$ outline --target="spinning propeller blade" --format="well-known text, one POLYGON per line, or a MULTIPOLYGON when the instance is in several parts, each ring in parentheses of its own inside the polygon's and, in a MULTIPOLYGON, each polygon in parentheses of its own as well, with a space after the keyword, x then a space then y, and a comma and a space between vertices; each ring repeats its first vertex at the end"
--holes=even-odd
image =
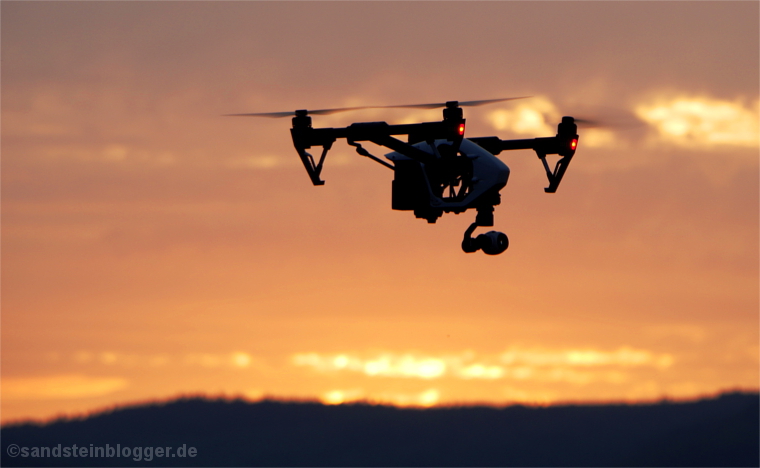
MULTIPOLYGON (((433 103, 425 104, 403 105, 379 106, 365 106, 327 109, 313 110, 304 110, 305 114, 312 115, 327 115, 347 111, 369 109, 411 108, 432 109, 445 107, 450 103, 445 102, 443 103, 433 103)), ((461 107, 474 107, 493 103, 528 98, 527 97, 516 97, 485 100, 467 101, 462 102, 452 101, 450 102, 456 104, 461 107)), ((267 117, 268 118, 278 118, 295 116, 297 111, 287 111, 285 112, 259 113, 225 114, 225 116, 267 117)))
MULTIPOLYGON (((582 128, 628 129, 642 126, 644 123, 637 117, 632 112, 621 109, 615 109, 605 108, 590 109, 586 108, 577 113, 581 116, 574 118, 576 124, 582 128)), ((566 113, 562 115, 577 115, 573 113, 566 113)))
POLYGON ((605 125, 604 123, 598 120, 591 119, 585 118, 574 118, 575 123, 580 127, 589 128, 595 128, 604 127, 605 125))
POLYGON ((466 107, 464 106, 470 107, 474 107, 493 103, 513 100, 530 98, 532 96, 523 96, 525 97, 503 98, 500 99, 482 100, 459 102, 459 106, 466 107))
POLYGON ((294 115, 294 112, 274 112, 272 113, 253 113, 231 114, 225 114, 222 116, 244 116, 259 117, 278 118, 290 116, 294 115))
MULTIPOLYGON (((464 101, 463 102, 451 101, 452 103, 461 107, 473 107, 493 103, 528 98, 531 96, 525 96, 523 97, 517 97, 494 99, 486 100, 464 101)), ((431 103, 425 104, 403 105, 381 106, 371 107, 374 108, 413 108, 432 109, 446 107, 450 102, 443 102, 444 103, 431 103)))
MULTIPOLYGON (((295 116, 297 111, 288 111, 284 112, 260 113, 227 114, 223 116, 248 116, 257 117, 278 118, 295 116)), ((332 109, 310 110, 304 112, 309 115, 327 115, 335 113, 353 110, 367 109, 373 107, 350 107, 348 108, 336 108, 332 109)))

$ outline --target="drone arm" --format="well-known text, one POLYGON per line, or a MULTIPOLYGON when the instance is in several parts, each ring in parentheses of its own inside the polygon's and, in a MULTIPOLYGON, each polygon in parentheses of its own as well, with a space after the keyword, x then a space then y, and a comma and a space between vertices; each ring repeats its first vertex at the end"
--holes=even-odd
POLYGON ((389 135, 379 135, 369 140, 374 143, 391 149, 403 155, 420 162, 428 164, 432 162, 435 158, 434 156, 411 145, 395 138, 389 135))
POLYGON ((559 147, 558 137, 539 138, 529 139, 503 140, 497 137, 480 137, 478 138, 470 138, 470 140, 489 152, 494 155, 497 155, 503 151, 508 150, 517 150, 532 149, 541 154, 557 154, 561 151, 559 147))
POLYGON ((469 139, 494 155, 506 150, 517 150, 530 149, 534 150, 542 162, 550 185, 543 190, 548 193, 555 193, 575 152, 575 145, 577 145, 577 135, 570 139, 560 135, 554 137, 512 140, 502 140, 497 137, 486 137, 469 139), (557 154, 561 156, 552 172, 546 160, 547 154, 557 154))
POLYGON ((573 117, 564 117, 558 127, 558 132, 555 137, 537 138, 533 139, 503 140, 497 137, 485 137, 469 139, 494 155, 506 150, 533 149, 541 160, 546 172, 550 185, 543 190, 548 193, 555 193, 576 150, 578 141, 577 128, 573 117), (552 172, 546 160, 547 154, 557 154, 561 156, 552 172))
MULTIPOLYGON (((470 138, 469 140, 494 155, 500 154, 503 149, 503 143, 506 141, 494 136, 492 137, 486 137, 470 138)), ((529 147, 522 149, 531 149, 529 147)))
POLYGON ((367 156, 389 167, 393 167, 370 155, 355 142, 367 141, 386 147, 424 164, 429 164, 436 160, 435 156, 412 145, 423 136, 425 140, 446 139, 453 142, 457 148, 463 137, 464 129, 464 119, 450 121, 395 125, 390 125, 385 122, 374 122, 356 123, 344 128, 311 128, 311 119, 307 115, 297 116, 293 120, 293 126, 291 133, 294 145, 314 185, 323 185, 324 181, 320 179, 321 170, 327 153, 336 139, 345 138, 349 145, 355 146, 360 154, 367 156), (314 146, 322 146, 323 150, 319 161, 315 162, 313 157, 305 150, 314 146), (407 135, 410 142, 404 142, 391 135, 407 135))

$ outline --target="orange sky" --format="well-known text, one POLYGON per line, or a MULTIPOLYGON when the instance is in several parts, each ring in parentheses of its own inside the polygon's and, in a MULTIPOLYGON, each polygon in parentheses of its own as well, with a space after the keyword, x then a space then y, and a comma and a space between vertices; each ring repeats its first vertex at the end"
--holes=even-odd
MULTIPOLYGON (((758 389, 758 80, 758 4, 753 2, 583 3, 398 3, 2 2, 2 421, 44 417, 190 393, 320 399, 332 403, 360 399, 404 405, 638 400, 693 397, 735 388, 758 389), (636 114, 643 125, 627 130, 582 130, 578 152, 557 193, 548 196, 542 167, 532 151, 506 152, 499 156, 513 170, 496 211, 496 228, 509 234, 510 249, 498 257, 462 253, 459 244, 475 213, 447 214, 435 226, 390 208, 390 171, 359 156, 341 141, 327 157, 324 187, 312 187, 289 139, 289 120, 222 118, 227 113, 482 99, 528 95, 534 98, 465 110, 468 136, 551 137, 561 116, 636 114)), ((315 118, 315 126, 344 126, 357 121, 410 122, 440 120, 440 111, 372 110, 315 118)))

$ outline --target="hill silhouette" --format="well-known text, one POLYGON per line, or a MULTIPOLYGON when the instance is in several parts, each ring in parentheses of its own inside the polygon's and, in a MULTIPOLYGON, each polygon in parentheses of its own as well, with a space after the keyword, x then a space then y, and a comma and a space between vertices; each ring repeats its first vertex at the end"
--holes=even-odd
POLYGON ((2 428, 2 466, 470 466, 760 466, 760 396, 756 393, 732 393, 696 402, 669 402, 629 405, 573 405, 542 407, 509 406, 504 408, 470 407, 415 409, 359 404, 328 406, 316 403, 265 401, 253 403, 239 400, 214 400, 190 398, 113 410, 81 419, 64 419, 45 424, 11 424, 2 428), (72 450, 74 444, 86 454, 100 446, 104 457, 33 457, 35 446, 72 450), (129 448, 129 456, 106 456, 108 447, 112 453, 129 448), (133 448, 141 447, 139 458, 133 448), (25 448, 27 456, 19 454, 25 448))

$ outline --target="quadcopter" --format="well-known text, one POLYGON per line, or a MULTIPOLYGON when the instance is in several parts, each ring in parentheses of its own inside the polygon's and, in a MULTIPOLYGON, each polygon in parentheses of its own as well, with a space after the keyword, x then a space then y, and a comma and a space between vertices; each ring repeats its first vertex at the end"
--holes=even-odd
POLYGON ((475 220, 466 230, 461 246, 464 252, 471 253, 481 250, 488 255, 502 254, 509 246, 508 237, 503 232, 491 231, 472 237, 476 227, 490 227, 494 225, 494 206, 501 204, 500 190, 506 186, 510 172, 508 166, 495 156, 503 151, 531 149, 535 151, 545 170, 549 185, 543 190, 547 193, 555 193, 577 148, 578 141, 577 124, 582 121, 569 116, 562 117, 556 136, 530 139, 503 140, 495 136, 464 138, 466 122, 462 107, 477 106, 523 98, 505 98, 488 100, 393 106, 376 106, 266 113, 232 114, 228 115, 278 118, 293 116, 291 134, 294 146, 313 184, 319 186, 325 183, 320 177, 327 153, 338 139, 345 139, 348 145, 355 147, 357 153, 393 170, 392 193, 392 210, 413 211, 415 216, 433 223, 445 213, 461 213, 473 207, 477 212, 475 220), (358 122, 342 128, 313 128, 311 115, 324 115, 353 110, 373 108, 415 108, 430 109, 443 107, 443 121, 393 125, 383 122, 358 122), (390 163, 371 154, 362 146, 362 142, 370 142, 393 150, 384 156, 390 163), (321 155, 318 160, 305 150, 321 146, 321 155), (547 155, 559 155, 553 170, 547 161, 547 155), (406 136, 406 142, 395 137, 406 136))

